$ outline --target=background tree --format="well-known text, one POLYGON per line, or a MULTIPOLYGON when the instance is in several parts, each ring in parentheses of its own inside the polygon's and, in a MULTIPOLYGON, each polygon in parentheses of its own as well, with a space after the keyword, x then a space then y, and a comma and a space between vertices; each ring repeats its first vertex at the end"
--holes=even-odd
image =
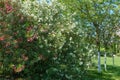
MULTIPOLYGON (((68 6, 68 10, 69 8, 73 14, 73 12, 76 13, 77 17, 77 19, 78 21, 83 20, 80 22, 86 26, 90 25, 88 26, 90 27, 94 30, 92 30, 93 32, 92 36, 95 36, 90 38, 95 38, 93 39, 97 41, 93 41, 96 42, 96 47, 98 54, 98 72, 101 72, 100 61, 100 48, 102 44, 102 42, 101 41, 105 38, 102 38, 102 33, 106 36, 108 35, 115 26, 114 26, 117 22, 118 24, 118 21, 114 23, 114 21, 111 23, 112 20, 115 20, 115 22, 117 18, 118 20, 118 15, 114 16, 116 15, 113 15, 113 13, 116 14, 118 14, 119 11, 117 7, 114 6, 117 6, 118 2, 116 1, 112 2, 114 1, 103 0, 99 1, 101 0, 96 1, 94 0, 95 1, 87 0, 83 0, 79 1, 79 0, 74 1, 74 2, 70 0, 69 1, 65 1, 59 0, 68 6), (103 32, 104 30, 105 32, 104 34, 103 32), (114 18, 111 17, 115 16, 114 17, 114 18), (108 30, 110 30, 109 32, 108 30), (106 34, 106 32, 108 33, 106 34), (83 22, 84 21, 86 22, 83 22), (107 31, 106 30, 107 29, 107 31)), ((89 29, 88 30, 89 32, 89 29)))

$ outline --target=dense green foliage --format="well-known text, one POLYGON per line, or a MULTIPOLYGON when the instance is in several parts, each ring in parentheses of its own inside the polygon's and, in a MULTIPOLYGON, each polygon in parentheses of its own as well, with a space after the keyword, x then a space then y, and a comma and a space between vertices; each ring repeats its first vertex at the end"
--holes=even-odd
POLYGON ((36 80, 78 80, 87 79, 87 68, 91 63, 91 59, 95 53, 101 49, 105 51, 109 50, 111 53, 120 46, 117 44, 118 47, 115 47, 118 42, 119 37, 116 36, 116 32, 119 27, 119 7, 117 2, 103 1, 97 0, 99 1, 83 0, 76 0, 73 2, 70 0, 68 2, 63 0, 54 0, 48 3, 44 0, 41 1, 41 2, 33 0, 1 0, 0 3, 0 76, 13 78, 18 77, 22 77, 29 80, 33 79, 36 80), (111 45, 108 47, 106 46, 111 45), (116 7, 113 6, 118 6, 116 7))
POLYGON ((88 49, 89 48, 85 48, 89 45, 86 43, 81 44, 82 38, 82 34, 80 37, 79 33, 84 34, 80 32, 78 32, 78 28, 75 28, 75 24, 72 21, 69 16, 69 14, 64 14, 65 10, 67 10, 63 8, 65 7, 60 4, 56 5, 56 2, 53 2, 51 6, 46 3, 38 4, 38 3, 34 1, 32 2, 28 0, 29 1, 19 2, 6 2, 5 0, 5 3, 1 1, 1 4, 3 4, 1 12, 3 12, 1 14, 3 18, 1 18, 2 23, 1 24, 1 39, 0 43, 1 47, 1 74, 5 74, 2 76, 7 76, 14 77, 15 75, 20 77, 24 77, 28 79, 32 79, 39 80, 37 79, 47 80, 58 79, 56 80, 69 79, 75 79, 82 78, 85 72, 86 66, 85 62, 88 60, 83 58, 87 58, 88 54, 87 55, 88 49), (10 8, 8 12, 6 14, 7 8, 10 8), (83 49, 83 46, 87 46, 85 47, 83 49))

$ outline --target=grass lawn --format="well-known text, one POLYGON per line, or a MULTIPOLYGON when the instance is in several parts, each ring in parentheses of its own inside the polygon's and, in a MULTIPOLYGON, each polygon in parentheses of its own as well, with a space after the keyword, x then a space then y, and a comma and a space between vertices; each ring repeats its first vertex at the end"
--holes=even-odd
POLYGON ((89 69, 88 74, 89 78, 86 80, 120 80, 120 57, 115 56, 115 63, 114 64, 116 65, 113 66, 112 58, 111 57, 107 57, 107 71, 104 71, 104 57, 101 57, 101 62, 102 72, 100 73, 97 72, 97 60, 94 59, 93 61, 95 62, 96 67, 93 67, 89 69))

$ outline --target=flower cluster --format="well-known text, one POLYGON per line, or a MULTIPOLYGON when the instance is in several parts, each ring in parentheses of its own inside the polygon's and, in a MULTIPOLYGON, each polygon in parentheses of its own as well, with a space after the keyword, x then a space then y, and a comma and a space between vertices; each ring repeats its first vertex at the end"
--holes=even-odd
POLYGON ((9 13, 13 11, 13 8, 11 4, 7 2, 5 2, 6 13, 9 13))

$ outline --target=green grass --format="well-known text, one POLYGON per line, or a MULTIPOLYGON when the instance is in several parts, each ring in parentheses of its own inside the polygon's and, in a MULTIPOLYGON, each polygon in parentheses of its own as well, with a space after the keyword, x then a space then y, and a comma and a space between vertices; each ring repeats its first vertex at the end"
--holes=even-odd
POLYGON ((115 59, 115 63, 114 64, 116 65, 113 66, 112 58, 111 57, 107 57, 107 71, 104 71, 104 57, 101 57, 101 62, 102 72, 100 73, 97 72, 97 59, 96 61, 94 58, 93 62, 94 60, 95 64, 96 67, 91 67, 88 71, 88 79, 86 80, 120 80, 120 57, 117 57, 116 55, 115 59))
MULTIPOLYGON (((120 66, 120 57, 115 56, 114 58, 116 59, 114 61, 115 63, 114 62, 115 66, 120 66)), ((113 62, 112 57, 107 57, 107 65, 113 65, 113 62)), ((104 57, 101 57, 101 64, 104 64, 104 57)))

